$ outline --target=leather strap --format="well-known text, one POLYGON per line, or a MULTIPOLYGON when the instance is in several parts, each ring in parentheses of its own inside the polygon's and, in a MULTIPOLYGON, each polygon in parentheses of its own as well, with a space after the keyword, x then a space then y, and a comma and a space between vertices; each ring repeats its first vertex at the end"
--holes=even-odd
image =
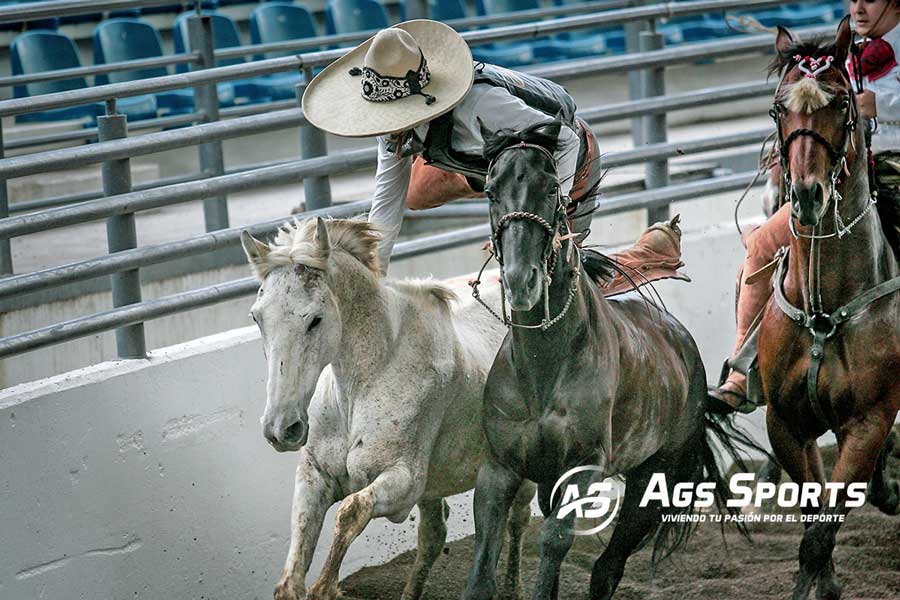
POLYGON ((825 342, 835 335, 839 326, 879 299, 900 290, 900 276, 881 283, 861 294, 829 315, 825 313, 808 314, 803 310, 792 305, 785 296, 783 290, 783 283, 787 267, 788 248, 782 248, 776 256, 778 265, 773 283, 776 304, 783 313, 796 324, 809 330, 813 337, 812 343, 809 351, 810 363, 807 373, 807 396, 816 418, 822 423, 830 427, 830 421, 826 416, 817 393, 818 377, 820 368, 825 355, 825 342))

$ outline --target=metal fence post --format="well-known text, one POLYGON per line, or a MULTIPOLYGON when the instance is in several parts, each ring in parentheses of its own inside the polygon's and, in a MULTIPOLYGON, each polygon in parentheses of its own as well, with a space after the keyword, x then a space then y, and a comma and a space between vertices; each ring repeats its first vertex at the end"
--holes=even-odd
MULTIPOLYGON (((325 176, 316 176, 314 177, 305 177, 303 181, 306 210, 313 210, 330 206, 332 202, 329 177, 325 176)), ((301 158, 306 159, 327 155, 327 141, 324 132, 318 129, 311 124, 307 124, 300 127, 301 158)), ((296 86, 296 95, 298 104, 300 104, 307 84, 314 76, 311 68, 305 67, 303 70, 304 80, 296 86)))
MULTIPOLYGON (((194 14, 188 20, 190 49, 199 53, 200 58, 198 67, 202 69, 215 67, 215 62, 211 18, 207 15, 194 14)), ((216 83, 196 85, 194 89, 195 108, 204 113, 204 123, 219 121, 219 103, 216 83)), ((222 146, 220 139, 199 145, 199 159, 201 171, 208 176, 219 176, 225 173, 222 146)), ((206 231, 212 231, 229 227, 227 196, 216 196, 204 200, 204 214, 206 231)))
MULTIPOLYGON (((13 274, 13 268, 11 250, 11 242, 9 238, 0 240, 0 275, 9 275, 13 274)), ((5 218, 9 216, 9 209, 7 181, 4 179, 0 181, 0 219, 5 218)), ((5 157, 3 132, 2 123, 2 118, 0 118, 0 161, 5 157)))
MULTIPOLYGON (((653 21, 629 21, 624 24, 626 53, 635 53, 641 50, 640 37, 641 33, 653 27, 653 21)), ((641 71, 631 70, 628 75, 629 100, 633 101, 643 99, 642 80, 641 71)), ((641 118, 637 117, 631 119, 632 139, 636 148, 644 142, 643 127, 643 122, 641 118)), ((647 0, 633 0, 629 6, 638 7, 646 4, 647 0)))
MULTIPOLYGON (((109 253, 136 248, 137 242, 134 213, 120 214, 107 219, 107 236, 109 253)), ((132 188, 131 182, 130 159, 124 158, 105 161, 101 170, 104 195, 111 196, 130 192, 132 188)), ((138 268, 110 275, 114 308, 141 302, 140 274, 138 268)), ((146 347, 143 323, 116 328, 117 353, 120 358, 143 358, 146 354, 146 347)), ((125 115, 116 114, 115 100, 108 100, 107 105, 107 115, 98 117, 98 129, 99 141, 103 142, 127 137, 127 124, 125 115)))
MULTIPOLYGON (((667 139, 667 118, 664 112, 643 117, 644 144, 666 143, 667 139)), ((642 70, 642 89, 644 97, 665 96, 665 72, 664 67, 651 67, 642 70)), ((645 180, 647 189, 668 186, 668 160, 662 159, 647 162, 645 168, 645 180)), ((640 48, 643 53, 663 48, 663 35, 655 32, 641 32, 640 37, 640 48)), ((648 224, 669 220, 669 205, 648 209, 648 224)))

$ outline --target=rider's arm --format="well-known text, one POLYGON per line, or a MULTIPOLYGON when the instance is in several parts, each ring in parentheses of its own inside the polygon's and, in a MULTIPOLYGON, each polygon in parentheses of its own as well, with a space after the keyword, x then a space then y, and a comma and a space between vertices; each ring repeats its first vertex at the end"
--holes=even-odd
MULTIPOLYGON (((543 123, 551 120, 546 114, 530 107, 522 100, 502 88, 492 87, 481 95, 474 107, 469 126, 470 130, 482 142, 480 128, 475 120, 477 116, 489 131, 496 131, 502 129, 520 130, 537 123, 543 123)), ((579 151, 580 141, 578 134, 569 126, 563 125, 560 130, 557 149, 555 155, 562 194, 567 196, 573 183, 579 151)))
POLYGON ((384 138, 378 138, 378 157, 372 206, 369 216, 369 221, 377 226, 384 237, 379 244, 379 255, 382 271, 386 272, 394 243, 400 232, 406 206, 406 198, 410 180, 412 157, 398 158, 395 153, 388 150, 384 138))

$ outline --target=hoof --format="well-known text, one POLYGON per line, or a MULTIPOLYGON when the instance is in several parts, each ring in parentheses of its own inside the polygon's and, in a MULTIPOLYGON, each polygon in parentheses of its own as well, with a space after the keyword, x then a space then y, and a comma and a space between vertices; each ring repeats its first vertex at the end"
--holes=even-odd
POLYGON ((817 600, 839 600, 842 596, 842 586, 836 579, 832 578, 830 579, 820 579, 817 587, 816 596, 817 600))

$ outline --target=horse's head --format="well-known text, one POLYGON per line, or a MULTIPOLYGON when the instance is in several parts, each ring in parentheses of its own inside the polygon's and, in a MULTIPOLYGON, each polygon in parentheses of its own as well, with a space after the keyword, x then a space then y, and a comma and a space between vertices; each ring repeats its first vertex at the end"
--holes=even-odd
POLYGON ((289 223, 282 228, 272 244, 261 243, 245 231, 241 236, 242 246, 261 285, 250 313, 259 328, 268 365, 267 402, 262 421, 264 436, 277 451, 293 451, 306 444, 309 425, 307 411, 322 370, 337 357, 342 335, 342 320, 332 285, 336 262, 335 249, 356 249, 368 262, 367 267, 377 272, 378 266, 375 251, 378 238, 366 222, 358 221, 328 221, 311 219, 300 223, 289 223), (354 234, 356 242, 347 243, 354 234))
POLYGON ((776 39, 777 55, 769 68, 782 76, 771 113, 776 125, 781 164, 794 215, 802 225, 814 226, 820 223, 835 193, 835 187, 852 158, 848 154, 853 151, 850 143, 857 124, 858 112, 848 72, 845 65, 852 39, 849 18, 845 18, 839 25, 835 39, 827 43, 820 41, 800 42, 786 29, 779 27, 776 39))
POLYGON ((490 162, 484 190, 490 202, 490 215, 495 252, 502 265, 502 280, 511 308, 518 311, 529 311, 540 301, 547 272, 547 261, 551 253, 553 241, 564 213, 561 201, 556 163, 553 155, 561 125, 558 120, 518 132, 490 132, 482 129, 485 145, 485 158, 490 162))

